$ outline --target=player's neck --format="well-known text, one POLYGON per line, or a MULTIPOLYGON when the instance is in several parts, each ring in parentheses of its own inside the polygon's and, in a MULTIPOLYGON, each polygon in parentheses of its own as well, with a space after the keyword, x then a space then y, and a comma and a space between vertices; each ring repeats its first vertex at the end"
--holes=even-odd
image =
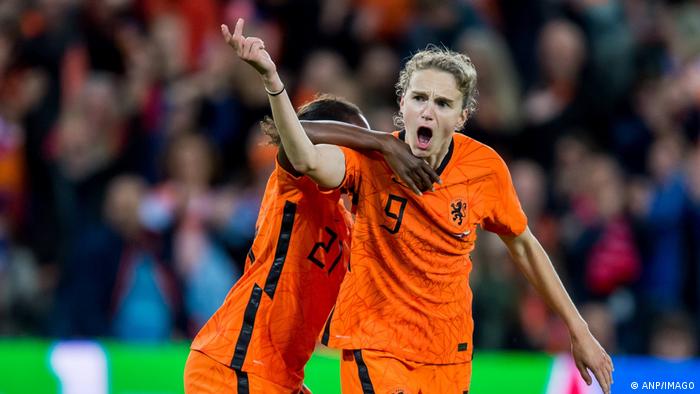
POLYGON ((433 168, 437 170, 443 161, 449 150, 450 145, 452 141, 452 138, 448 138, 445 142, 439 151, 435 152, 437 153, 426 158, 427 163, 433 168))

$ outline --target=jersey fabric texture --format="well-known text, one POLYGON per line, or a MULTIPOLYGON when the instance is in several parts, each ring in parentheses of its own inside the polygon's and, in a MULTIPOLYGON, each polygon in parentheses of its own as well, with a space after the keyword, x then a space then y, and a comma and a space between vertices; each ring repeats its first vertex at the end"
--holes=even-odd
POLYGON ((350 249, 351 216, 341 203, 339 191, 322 192, 312 180, 306 177, 295 177, 277 164, 268 182, 256 226, 256 236, 247 258, 245 273, 227 295, 223 304, 198 333, 190 347, 236 370, 258 375, 275 383, 292 388, 300 385, 303 380, 303 367, 309 359, 335 300, 347 268, 350 249))
MULTIPOLYGON (((435 185, 435 191, 416 196, 395 177, 380 154, 362 153, 343 148, 346 165, 345 177, 340 187, 353 193, 356 212, 350 265, 336 304, 323 334, 323 343, 335 348, 381 350, 403 359, 432 364, 450 364, 471 361, 473 325, 469 276, 472 266, 469 254, 474 248, 477 227, 503 235, 518 235, 526 229, 527 219, 521 208, 506 164, 492 148, 461 134, 455 134, 447 154, 437 171, 441 175, 442 185, 435 185)), ((400 139, 405 139, 405 132, 395 133, 400 139)))

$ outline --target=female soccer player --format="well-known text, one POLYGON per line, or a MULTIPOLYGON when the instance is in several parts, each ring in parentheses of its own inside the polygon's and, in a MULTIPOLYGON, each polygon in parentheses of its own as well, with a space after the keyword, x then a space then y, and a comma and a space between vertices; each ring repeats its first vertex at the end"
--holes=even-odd
POLYGON ((473 323, 471 309, 472 295, 468 280, 472 264, 469 256, 476 240, 476 225, 498 234, 527 278, 565 322, 570 331, 573 356, 584 380, 591 385, 590 369, 606 394, 612 382, 612 360, 591 333, 568 295, 545 252, 529 230, 505 163, 493 149, 454 131, 462 128, 475 106, 476 70, 467 56, 447 50, 432 48, 415 54, 401 72, 397 88, 400 100, 400 117, 405 129, 395 135, 409 145, 414 155, 424 158, 438 173, 442 182, 422 195, 413 194, 396 178, 381 156, 328 145, 315 145, 310 141, 295 114, 275 66, 260 38, 243 36, 243 20, 239 19, 232 34, 222 25, 223 35, 239 56, 259 72, 269 97, 274 119, 287 155, 295 169, 307 175, 324 188, 342 188, 355 191, 357 204, 350 267, 323 336, 323 342, 342 350, 341 375, 343 393, 403 392, 408 393, 467 393, 470 385, 473 323))

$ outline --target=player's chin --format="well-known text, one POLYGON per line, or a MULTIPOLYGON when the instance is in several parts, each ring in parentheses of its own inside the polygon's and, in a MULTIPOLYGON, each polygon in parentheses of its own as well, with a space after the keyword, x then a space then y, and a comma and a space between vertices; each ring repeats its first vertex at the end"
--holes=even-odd
POLYGON ((431 149, 422 149, 418 147, 411 147, 411 150, 414 156, 418 158, 427 158, 431 156, 431 149))

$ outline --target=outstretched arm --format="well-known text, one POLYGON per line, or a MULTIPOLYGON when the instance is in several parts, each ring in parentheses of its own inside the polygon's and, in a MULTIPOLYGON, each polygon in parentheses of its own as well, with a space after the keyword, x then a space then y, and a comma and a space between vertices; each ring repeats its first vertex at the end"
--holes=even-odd
POLYGON ((311 141, 316 144, 330 144, 342 146, 357 150, 373 150, 381 152, 385 159, 396 175, 412 189, 416 194, 420 195, 422 191, 433 190, 433 183, 441 181, 434 169, 424 160, 414 156, 407 144, 389 133, 370 130, 347 123, 332 121, 300 121, 311 141))
POLYGON ((344 178, 345 168, 345 160, 342 150, 335 146, 329 145, 314 145, 306 135, 299 121, 282 82, 277 72, 275 64, 265 49, 264 43, 260 38, 243 36, 244 20, 239 17, 232 35, 226 25, 221 26, 222 34, 227 42, 235 51, 239 57, 254 68, 260 75, 267 91, 274 120, 287 156, 293 167, 298 171, 311 177, 315 182, 324 187, 333 188, 338 187, 344 178))
POLYGON ((589 386, 592 381, 587 369, 593 372, 605 394, 610 393, 613 365, 610 357, 590 332, 586 323, 577 310, 559 278, 546 253, 538 241, 527 227, 523 233, 515 237, 501 236, 516 264, 539 293, 563 320, 569 329, 572 346, 572 354, 582 377, 589 386))

